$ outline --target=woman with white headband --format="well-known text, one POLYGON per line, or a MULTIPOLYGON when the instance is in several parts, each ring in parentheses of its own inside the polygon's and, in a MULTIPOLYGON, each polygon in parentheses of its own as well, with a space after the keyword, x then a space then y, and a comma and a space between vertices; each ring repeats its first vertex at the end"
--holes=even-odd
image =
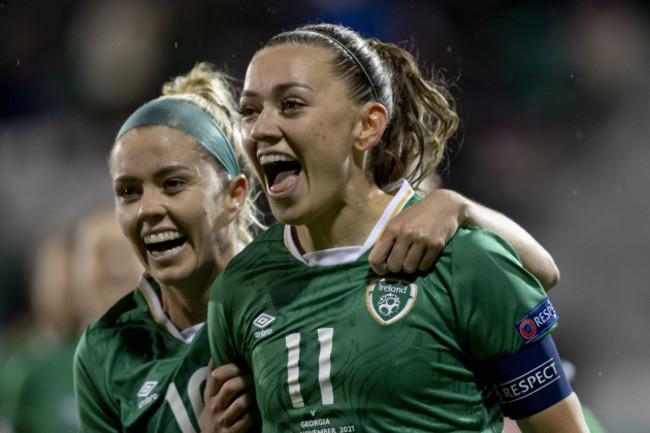
POLYGON ((393 217, 420 200, 413 187, 431 175, 443 155, 447 139, 455 132, 459 121, 444 87, 423 77, 414 58, 406 50, 389 43, 364 38, 350 28, 317 23, 273 36, 254 56, 248 67, 240 101, 244 147, 261 181, 277 224, 260 235, 232 260, 213 285, 208 316, 210 344, 215 365, 235 361, 252 371, 264 431, 409 432, 501 432, 504 414, 517 419, 522 431, 587 432, 578 399, 567 381, 550 334, 557 325, 557 315, 540 282, 526 271, 514 249, 496 233, 479 227, 460 227, 430 269, 413 273, 391 272, 382 277, 369 268, 367 255, 393 217))

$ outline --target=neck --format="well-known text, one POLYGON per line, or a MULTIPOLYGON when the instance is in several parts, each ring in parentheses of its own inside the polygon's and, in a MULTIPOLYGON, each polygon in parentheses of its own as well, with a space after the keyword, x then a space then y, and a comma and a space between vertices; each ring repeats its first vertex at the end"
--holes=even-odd
POLYGON ((219 256, 218 263, 211 272, 205 272, 205 276, 199 277, 195 275, 191 282, 175 284, 160 284, 161 290, 161 299, 163 310, 170 320, 179 330, 183 330, 207 320, 207 314, 210 292, 213 282, 235 254, 235 248, 234 246, 219 256))
POLYGON ((181 331, 191 326, 204 322, 207 318, 207 310, 209 298, 209 287, 201 293, 191 294, 184 293, 183 291, 171 286, 161 286, 162 296, 161 301, 165 312, 174 325, 181 331))
POLYGON ((357 186, 347 189, 339 205, 330 206, 327 211, 305 225, 295 227, 298 242, 303 252, 310 252, 333 248, 348 246, 358 246, 363 245, 370 232, 381 216, 392 197, 385 193, 374 184, 370 185, 364 183, 361 187, 357 186))

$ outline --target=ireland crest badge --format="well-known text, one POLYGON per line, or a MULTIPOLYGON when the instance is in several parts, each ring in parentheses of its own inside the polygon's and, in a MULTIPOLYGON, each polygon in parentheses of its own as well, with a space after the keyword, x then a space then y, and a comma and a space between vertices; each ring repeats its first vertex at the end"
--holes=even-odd
POLYGON ((368 287, 366 295, 366 301, 368 310, 375 319, 382 324, 390 324, 400 319, 406 315, 413 305, 417 294, 417 285, 412 282, 388 278, 381 278, 371 281, 368 287))

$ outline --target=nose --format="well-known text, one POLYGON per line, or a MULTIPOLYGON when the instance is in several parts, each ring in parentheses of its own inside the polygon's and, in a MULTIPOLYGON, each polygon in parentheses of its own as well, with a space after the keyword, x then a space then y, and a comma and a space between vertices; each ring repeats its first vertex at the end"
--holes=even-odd
POLYGON ((139 201, 138 214, 138 219, 142 220, 142 221, 154 219, 162 217, 166 212, 160 192, 150 189, 144 189, 139 201))
POLYGON ((257 142, 267 142, 271 144, 278 141, 282 135, 277 120, 276 114, 273 109, 269 108, 261 110, 250 123, 245 131, 245 134, 257 142))

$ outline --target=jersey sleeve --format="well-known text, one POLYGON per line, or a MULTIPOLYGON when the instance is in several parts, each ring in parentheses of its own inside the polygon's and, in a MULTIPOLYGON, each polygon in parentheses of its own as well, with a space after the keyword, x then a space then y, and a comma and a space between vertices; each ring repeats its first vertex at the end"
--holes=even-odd
POLYGON ((232 362, 236 362, 238 360, 232 338, 233 334, 233 330, 229 318, 230 308, 225 307, 224 303, 229 301, 228 297, 224 296, 226 280, 225 275, 223 271, 216 280, 212 287, 208 309, 208 318, 207 322, 208 330, 208 335, 210 350, 213 361, 215 367, 232 362))
POLYGON ((74 359, 74 387, 79 419, 79 432, 83 433, 88 432, 98 433, 121 432, 120 419, 119 414, 114 411, 106 397, 106 392, 101 390, 103 381, 100 377, 104 370, 101 364, 94 360, 93 352, 97 353, 98 348, 88 342, 87 330, 78 344, 74 359))
POLYGON ((453 239, 452 265, 453 285, 452 289, 461 336, 474 359, 480 362, 493 360, 498 357, 518 351, 525 344, 534 343, 550 332, 556 325, 556 321, 548 322, 546 327, 538 327, 539 332, 532 334, 521 331, 523 322, 550 303, 541 285, 529 272, 524 269, 514 249, 500 236, 488 230, 476 227, 460 231, 453 239))

